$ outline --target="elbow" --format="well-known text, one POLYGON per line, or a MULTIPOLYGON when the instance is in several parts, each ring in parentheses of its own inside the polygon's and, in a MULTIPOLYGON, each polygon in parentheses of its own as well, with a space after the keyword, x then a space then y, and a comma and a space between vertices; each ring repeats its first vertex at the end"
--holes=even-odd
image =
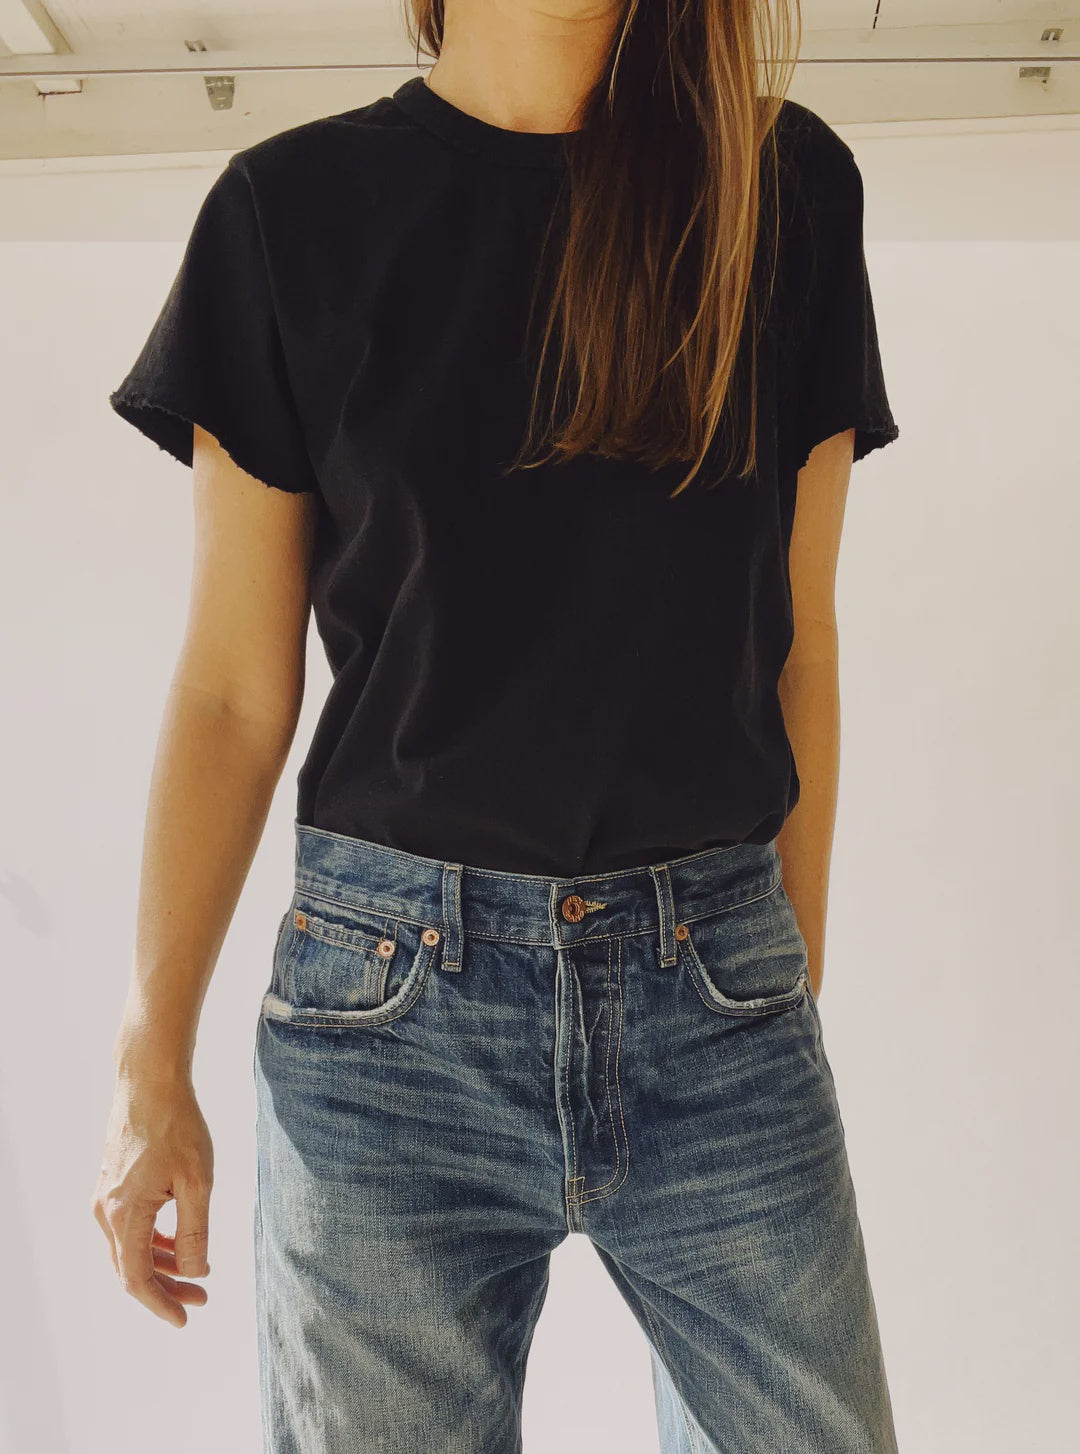
POLYGON ((805 617, 799 622, 783 669, 785 673, 823 667, 831 668, 837 665, 839 656, 837 623, 834 612, 812 617, 805 617))

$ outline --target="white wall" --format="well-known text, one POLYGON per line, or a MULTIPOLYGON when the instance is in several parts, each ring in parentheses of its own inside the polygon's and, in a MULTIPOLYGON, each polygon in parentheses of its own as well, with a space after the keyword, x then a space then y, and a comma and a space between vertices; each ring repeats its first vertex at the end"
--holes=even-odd
MULTIPOLYGON (((1071 1381, 1078 1363, 1077 973, 1077 545, 1080 511, 1076 432, 1080 315, 1080 130, 853 141, 867 182, 869 257, 890 394, 902 439, 855 467, 838 586, 843 662, 843 766, 822 1011, 843 1113, 904 1454, 1058 1454, 1076 1439, 1071 1381)), ((253 1171, 251 1052, 274 930, 291 888, 294 779, 329 678, 313 632, 306 716, 205 1006, 196 1062, 197 1090, 216 1145, 207 1303, 179 1334, 122 1293, 89 1206, 111 1093, 111 1048, 131 961, 142 816, 160 712, 182 630, 190 560, 190 476, 110 413, 107 402, 157 313, 212 167, 39 177, 16 165, 0 178, 0 397, 3 419, 4 791, 0 878, 4 972, 0 1223, 6 1315, 0 1333, 0 1447, 15 1454, 177 1454, 192 1447, 258 1449, 250 1236, 253 1171)), ((527 1378, 526 1447, 530 1454, 656 1451, 645 1343, 582 1236, 558 1249, 527 1378)))

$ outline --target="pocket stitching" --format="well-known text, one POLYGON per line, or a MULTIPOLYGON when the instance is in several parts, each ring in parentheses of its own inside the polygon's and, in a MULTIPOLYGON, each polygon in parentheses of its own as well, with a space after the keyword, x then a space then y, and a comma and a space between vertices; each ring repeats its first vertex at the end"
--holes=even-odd
POLYGON ((353 950, 359 953, 375 954, 380 937, 390 937, 385 933, 381 936, 372 935, 363 930, 351 928, 320 917, 305 911, 299 911, 305 914, 304 927, 296 926, 298 933, 306 933, 318 940, 336 947, 353 950))
POLYGON ((749 1018, 777 1013, 794 1006, 805 993, 808 982, 807 971, 803 970, 796 984, 791 990, 772 995, 741 1001, 726 996, 715 986, 693 942, 690 932, 683 942, 688 950, 688 961, 695 990, 707 1008, 733 1018, 749 1018))
POLYGON ((433 945, 422 940, 416 957, 394 998, 385 1004, 366 1008, 347 1010, 322 1009, 312 1006, 297 1006, 268 990, 262 999, 261 1012, 267 1019, 309 1027, 344 1028, 386 1023, 404 1014, 417 1000, 427 980, 434 960, 444 941, 442 935, 433 945))
MULTIPOLYGON (((284 958, 277 967, 273 980, 282 987, 283 994, 279 996, 271 989, 268 993, 279 1003, 293 1003, 287 997, 293 990, 292 974, 302 941, 301 936, 308 933, 313 940, 362 956, 371 956, 381 963, 376 995, 383 996, 391 961, 378 953, 376 947, 381 938, 391 937, 386 931, 386 924, 393 922, 395 946, 398 925, 406 921, 385 916, 383 936, 379 936, 338 924, 306 909, 298 909, 300 894, 297 890, 282 921, 275 950, 275 965, 280 948, 282 935, 288 926, 288 946, 284 958), (305 917, 304 927, 300 928, 295 922, 298 911, 305 917), (355 939, 365 939, 367 943, 357 943, 355 939), (336 933, 319 932, 328 929, 336 933)), ((326 903, 342 911, 376 919, 381 912, 361 905, 326 899, 326 903)), ((408 974, 401 987, 402 991, 410 980, 408 974)), ((314 896, 305 894, 308 901, 314 896)))

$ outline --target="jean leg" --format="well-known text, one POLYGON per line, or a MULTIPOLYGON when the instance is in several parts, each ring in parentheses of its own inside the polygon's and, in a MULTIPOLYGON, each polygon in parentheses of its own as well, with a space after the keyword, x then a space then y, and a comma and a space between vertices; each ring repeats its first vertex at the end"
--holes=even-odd
POLYGON ((259 1028, 256 1086, 258 1127, 257 1284, 259 1369, 266 1454, 520 1454, 522 1393, 527 1351, 547 1292, 551 1237, 532 1215, 530 1168, 505 1166, 479 1155, 465 1117, 480 1113, 407 1069, 422 1064, 396 1042, 362 1033, 343 1036, 263 1023, 259 1028))
POLYGON ((679 1393, 667 1367, 657 1350, 655 1342, 650 1338, 649 1345, 659 1444, 659 1454, 714 1454, 715 1448, 708 1440, 679 1393))
POLYGON ((791 1009, 756 1020, 699 1022, 648 1018, 657 1074, 622 1077, 622 1097, 632 1142, 630 1175, 616 1193, 588 1205, 584 1228, 664 1366, 656 1385, 662 1454, 896 1454, 896 1440, 876 1315, 833 1079, 824 1051, 816 1005, 809 994, 791 1009))

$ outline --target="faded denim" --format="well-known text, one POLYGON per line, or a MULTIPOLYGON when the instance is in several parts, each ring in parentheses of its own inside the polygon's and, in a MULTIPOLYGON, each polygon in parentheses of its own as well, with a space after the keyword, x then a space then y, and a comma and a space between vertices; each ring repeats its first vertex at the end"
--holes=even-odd
POLYGON ((295 893, 281 923, 256 1031, 254 1066, 257 1111, 256 1284, 264 1449, 281 1454, 519 1454, 526 1355, 547 1290, 550 1252, 571 1232, 588 1235, 649 1341, 662 1454, 897 1454, 891 1407, 840 1113, 799 930, 774 842, 713 849, 633 870, 565 879, 494 871, 431 859, 296 823, 295 893))

